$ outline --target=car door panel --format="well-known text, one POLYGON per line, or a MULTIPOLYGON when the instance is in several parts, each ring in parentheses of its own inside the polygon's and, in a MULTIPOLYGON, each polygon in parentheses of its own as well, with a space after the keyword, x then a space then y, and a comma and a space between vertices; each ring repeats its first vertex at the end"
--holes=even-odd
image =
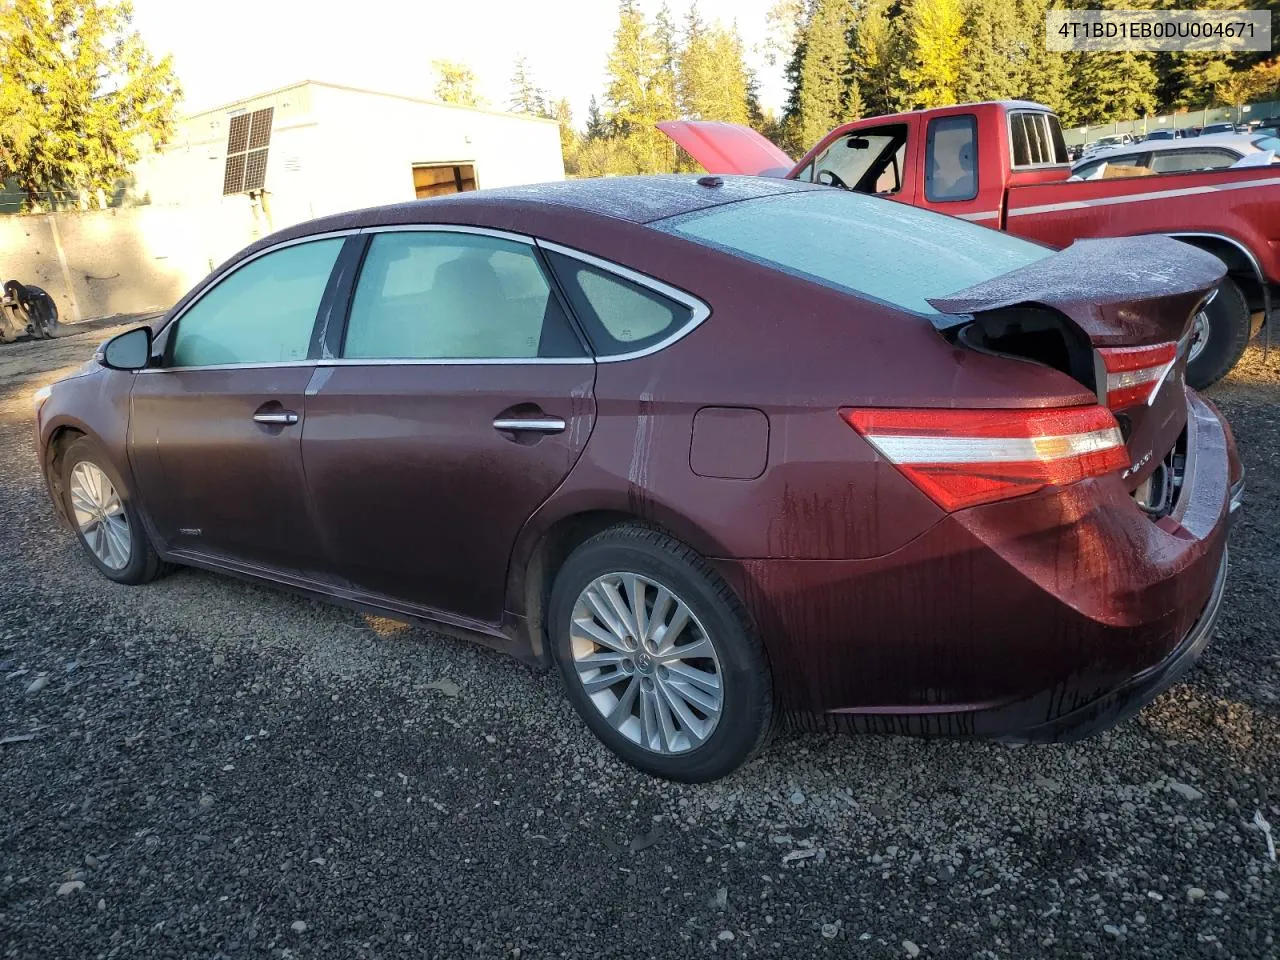
POLYGON ((538 253, 526 238, 463 228, 424 226, 372 232, 345 317, 340 359, 324 359, 307 398, 307 419, 302 432, 302 464, 331 572, 359 592, 491 625, 501 620, 508 562, 521 527, 564 479, 583 450, 594 419, 594 366, 538 253))
POLYGON ((245 562, 303 570, 313 566, 322 554, 306 504, 304 479, 301 472, 300 440, 305 408, 305 390, 315 368, 310 363, 290 366, 146 371, 138 376, 132 392, 130 452, 134 470, 161 538, 168 550, 191 550, 245 562), (297 415, 298 423, 259 423, 256 415, 297 415))
POLYGON ((508 561, 522 525, 558 487, 582 453, 594 422, 594 363, 483 364, 368 364, 337 362, 308 402, 301 452, 310 492, 335 572, 362 590, 493 624, 501 618, 508 561), (564 429, 553 433, 515 432, 494 427, 499 419, 564 421, 564 429))
POLYGON ((325 554, 309 509, 300 449, 307 387, 316 369, 316 313, 335 297, 335 264, 343 250, 358 246, 358 238, 325 237, 292 242, 257 252, 230 267, 168 324, 158 340, 159 362, 137 374, 131 394, 129 455, 163 548, 169 551, 186 551, 257 567, 304 573, 325 567, 325 554))

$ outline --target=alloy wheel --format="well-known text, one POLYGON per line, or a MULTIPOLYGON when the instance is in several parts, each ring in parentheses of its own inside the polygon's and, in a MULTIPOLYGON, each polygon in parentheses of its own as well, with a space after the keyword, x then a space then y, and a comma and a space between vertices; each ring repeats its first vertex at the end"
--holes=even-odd
POLYGON ((570 639, 575 675, 594 706, 618 733, 644 749, 665 755, 685 753, 702 745, 713 733, 723 708, 723 673, 714 643, 687 604, 661 583, 632 572, 614 572, 597 577, 582 590, 573 608, 570 639))
POLYGON ((121 498, 108 477, 98 466, 88 461, 81 461, 72 468, 69 483, 70 498, 76 524, 87 546, 99 561, 112 570, 121 570, 128 566, 131 555, 131 538, 128 519, 121 498))
POLYGON ((1194 362, 1203 351, 1208 343, 1210 331, 1210 325, 1207 313, 1202 310, 1196 314, 1194 319, 1191 340, 1188 355, 1188 362, 1194 362))

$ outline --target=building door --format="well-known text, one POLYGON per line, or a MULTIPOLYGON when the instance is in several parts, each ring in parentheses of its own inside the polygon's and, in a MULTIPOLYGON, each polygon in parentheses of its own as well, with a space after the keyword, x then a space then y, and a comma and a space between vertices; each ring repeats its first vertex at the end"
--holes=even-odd
POLYGON ((416 198, 421 199, 476 190, 477 186, 474 164, 424 164, 413 166, 413 178, 416 198))

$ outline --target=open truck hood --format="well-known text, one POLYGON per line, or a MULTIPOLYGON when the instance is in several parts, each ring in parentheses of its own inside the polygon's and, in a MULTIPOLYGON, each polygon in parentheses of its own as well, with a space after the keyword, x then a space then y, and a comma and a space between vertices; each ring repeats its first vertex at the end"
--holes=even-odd
POLYGON ((770 141, 751 128, 730 123, 707 121, 664 121, 656 126, 693 157, 708 173, 759 176, 785 177, 794 167, 794 161, 770 141))

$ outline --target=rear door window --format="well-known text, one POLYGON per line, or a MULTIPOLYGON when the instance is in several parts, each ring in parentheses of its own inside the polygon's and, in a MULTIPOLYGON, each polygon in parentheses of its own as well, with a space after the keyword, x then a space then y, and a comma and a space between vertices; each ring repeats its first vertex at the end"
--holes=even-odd
POLYGON ((1216 149, 1187 149, 1181 150, 1156 151, 1152 156, 1151 166, 1154 173, 1167 173, 1217 169, 1229 167, 1240 159, 1238 154, 1226 150, 1216 149))
POLYGON ((1074 170, 1073 175, 1082 179, 1108 179, 1147 175, 1152 172, 1146 165, 1146 154, 1136 154, 1119 155, 1081 165, 1074 170))
POLYGON ((977 196, 977 130, 976 117, 971 114, 938 118, 929 122, 926 143, 926 199, 936 202, 971 200, 977 196))
POLYGON ((561 358, 579 357, 585 354, 533 249, 526 243, 484 235, 441 231, 395 231, 373 235, 353 296, 342 356, 353 359, 458 360, 561 358))

